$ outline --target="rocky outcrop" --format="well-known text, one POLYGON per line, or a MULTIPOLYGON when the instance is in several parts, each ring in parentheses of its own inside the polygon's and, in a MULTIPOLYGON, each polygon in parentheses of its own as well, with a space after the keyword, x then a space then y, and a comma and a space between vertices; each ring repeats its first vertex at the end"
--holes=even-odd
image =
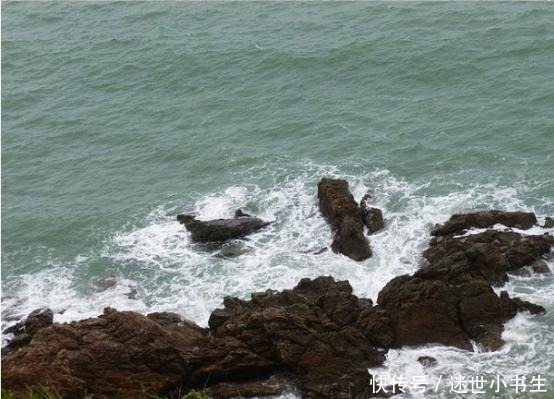
MULTIPOLYGON (((552 235, 523 235, 515 232, 488 230, 467 236, 441 235, 432 239, 428 249, 423 253, 424 263, 414 274, 399 276, 388 282, 378 295, 377 303, 356 297, 348 281, 336 281, 330 277, 303 279, 293 289, 252 294, 249 301, 226 296, 222 308, 214 310, 209 319, 209 328, 202 328, 174 313, 158 312, 144 316, 134 312, 122 312, 107 308, 100 317, 64 324, 52 324, 52 311, 35 311, 24 322, 8 329, 16 338, 2 358, 2 387, 11 391, 16 399, 24 397, 28 388, 45 388, 65 398, 78 398, 83 396, 133 398, 154 394, 172 396, 188 390, 208 387, 215 397, 275 395, 281 391, 293 380, 304 398, 342 399, 371 397, 372 379, 366 368, 382 365, 387 348, 437 343, 472 351, 474 342, 489 350, 498 349, 503 343, 501 336, 504 323, 520 311, 536 314, 544 311, 543 307, 509 296, 506 290, 497 295, 492 285, 500 285, 508 279, 508 275, 525 269, 540 270, 554 243, 552 235)), ((321 207, 332 225, 352 214, 347 183, 343 181, 322 181, 321 207)))
POLYGON ((224 298, 224 308, 214 311, 209 321, 210 328, 215 337, 233 337, 244 343, 259 356, 270 360, 297 375, 299 386, 305 398, 319 398, 362 397, 369 392, 371 380, 366 367, 380 365, 384 359, 384 353, 377 349, 378 338, 374 337, 371 330, 363 328, 365 318, 371 317, 372 302, 360 299, 353 295, 351 285, 345 281, 336 282, 330 277, 320 277, 314 280, 302 279, 294 289, 281 292, 270 291, 252 295, 251 301, 244 301, 234 298, 224 298))
POLYGON ((132 312, 121 312, 107 308, 100 317, 66 324, 56 324, 38 331, 29 344, 3 359, 2 368, 3 388, 11 390, 16 398, 23 397, 28 387, 45 387, 65 398, 82 397, 86 394, 102 397, 137 398, 149 394, 170 395, 193 388, 212 387, 219 397, 235 396, 246 392, 250 395, 275 393, 283 388, 271 375, 286 373, 294 377, 305 398, 363 398, 370 391, 371 379, 366 367, 382 364, 385 354, 375 346, 376 339, 364 320, 371 317, 371 301, 356 298, 348 282, 336 282, 330 277, 321 277, 314 280, 304 279, 294 289, 281 292, 270 291, 253 295, 249 301, 225 297, 225 308, 214 311, 210 319, 210 330, 201 328, 173 313, 156 313, 145 316, 132 312))
POLYGON ((372 234, 384 228, 385 224, 384 223, 383 215, 381 210, 371 205, 373 198, 372 193, 366 193, 360 202, 360 206, 363 224, 367 227, 369 234, 372 234))
POLYGON ((27 345, 35 334, 41 329, 53 324, 53 311, 47 308, 42 308, 35 310, 28 315, 25 320, 19 322, 3 331, 3 334, 13 334, 13 337, 7 346, 2 349, 2 356, 5 356, 23 346, 27 345))
POLYGON ((235 213, 235 217, 230 219, 218 219, 206 221, 197 220, 195 216, 184 214, 177 215, 177 220, 186 227, 191 234, 192 239, 197 242, 206 243, 221 243, 228 240, 243 237, 269 225, 270 223, 259 218, 245 214, 240 209, 235 213))
POLYGON ((430 233, 435 236, 442 236, 457 233, 462 233, 464 230, 474 228, 489 228, 496 224, 501 224, 506 226, 525 230, 530 228, 538 222, 534 213, 518 211, 511 212, 496 210, 488 210, 484 211, 453 215, 445 224, 436 226, 430 233))
POLYGON ((460 284, 450 284, 443 280, 404 275, 390 281, 379 294, 378 305, 384 309, 391 319, 395 336, 393 347, 400 347, 406 345, 420 345, 430 343, 438 343, 472 351, 471 339, 489 349, 494 350, 499 348, 503 343, 501 339, 502 325, 519 311, 529 311, 534 314, 545 311, 542 307, 517 299, 511 299, 505 291, 500 296, 496 295, 490 284, 481 280, 475 280, 460 284))
POLYGON ((508 280, 508 274, 516 274, 518 270, 526 266, 531 266, 542 261, 542 257, 548 255, 554 242, 554 237, 549 235, 524 235, 517 233, 492 230, 488 230, 484 232, 463 237, 439 237, 431 240, 429 248, 423 252, 423 256, 427 261, 417 273, 417 277, 438 279, 452 283, 459 283, 479 279, 495 285, 500 285, 508 280))
POLYGON ((340 179, 323 178, 318 184, 318 191, 319 207, 323 215, 329 223, 334 235, 331 247, 334 252, 341 253, 356 261, 360 261, 369 258, 372 254, 367 237, 364 234, 363 228, 364 226, 360 209, 349 190, 347 181, 340 179))
POLYGON ((491 286, 499 286, 508 280, 509 274, 518 272, 527 266, 535 267, 537 271, 543 263, 542 257, 548 255, 554 242, 554 237, 547 235, 524 235, 513 232, 489 230, 481 233, 459 237, 447 236, 434 238, 423 255, 426 261, 422 267, 411 276, 405 275, 391 280, 379 293, 378 304, 389 316, 393 325, 395 340, 392 346, 417 345, 428 343, 439 343, 471 350, 473 340, 488 349, 498 349, 503 343, 501 337, 502 325, 519 311, 527 311, 533 314, 543 312, 544 308, 509 296, 505 290, 498 296, 491 286))

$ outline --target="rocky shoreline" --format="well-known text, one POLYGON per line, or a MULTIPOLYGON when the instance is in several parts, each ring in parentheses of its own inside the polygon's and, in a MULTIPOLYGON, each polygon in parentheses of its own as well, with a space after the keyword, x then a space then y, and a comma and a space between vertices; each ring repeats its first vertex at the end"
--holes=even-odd
MULTIPOLYGON (((98 317, 64 324, 54 323, 51 310, 38 310, 8 330, 15 337, 2 351, 2 384, 17 398, 23 398, 29 389, 45 388, 63 398, 102 397, 138 398, 148 394, 172 397, 191 389, 208 387, 215 398, 275 395, 294 384, 305 398, 366 398, 372 396, 372 377, 366 369, 383 364, 388 349, 435 343, 472 351, 475 343, 485 350, 496 350, 502 346, 503 324, 521 311, 537 314, 545 311, 541 306, 512 297, 504 290, 497 295, 493 287, 503 286, 511 274, 551 273, 545 260, 550 254, 554 238, 549 232, 539 235, 528 235, 512 230, 494 230, 497 224, 522 231, 538 225, 533 213, 491 210, 456 215, 433 230, 429 246, 423 253, 423 262, 415 273, 392 278, 379 292, 376 303, 353 295, 350 283, 326 276, 301 280, 293 289, 252 294, 249 301, 226 296, 222 308, 212 311, 208 328, 203 328, 172 313, 153 313, 146 315, 108 308, 98 317)), ((343 179, 323 179, 318 186, 319 205, 334 234, 332 250, 361 261, 372 255, 368 235, 383 227, 382 212, 370 205, 372 197, 366 196, 358 206, 343 179)), ((233 237, 241 237, 267 225, 266 221, 240 212, 234 219, 200 222, 190 215, 179 216, 179 220, 201 242, 223 241, 233 237)))

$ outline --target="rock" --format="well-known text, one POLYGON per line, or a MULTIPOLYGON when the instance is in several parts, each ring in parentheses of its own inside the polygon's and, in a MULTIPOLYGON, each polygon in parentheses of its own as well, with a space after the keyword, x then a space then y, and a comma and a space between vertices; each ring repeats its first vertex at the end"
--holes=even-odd
POLYGON ((378 208, 370 206, 373 197, 371 193, 367 193, 360 202, 360 206, 363 224, 367 227, 369 234, 372 234, 384 228, 384 221, 382 211, 378 208))
POLYGON ((544 228, 554 228, 554 218, 548 217, 545 218, 544 228))
POLYGON ((358 319, 364 311, 368 312, 372 307, 370 301, 360 299, 352 295, 352 289, 348 282, 342 281, 336 282, 330 277, 320 277, 313 280, 302 279, 294 289, 280 292, 270 291, 254 294, 250 302, 228 297, 224 300, 225 307, 213 312, 209 323, 215 337, 233 337, 244 343, 258 355, 274 361, 297 375, 299 387, 304 397, 339 398, 351 391, 354 398, 363 394, 370 385, 370 377, 366 370, 368 366, 381 364, 385 356, 372 343, 379 340, 371 336, 371 330, 363 331, 359 326, 358 319))
POLYGON ((419 277, 440 279, 445 281, 458 283, 475 279, 481 279, 499 286, 508 280, 508 273, 513 274, 523 267, 532 265, 541 259, 541 257, 549 253, 554 242, 554 237, 546 235, 523 235, 518 233, 490 230, 484 232, 463 237, 443 236, 431 240, 429 248, 423 252, 423 256, 428 262, 416 273, 419 277))
POLYGON ((115 286, 117 283, 117 278, 113 277, 106 277, 104 278, 99 278, 93 281, 93 283, 99 290, 100 291, 104 291, 115 286))
POLYGON ((488 282, 477 279, 458 284, 451 284, 442 280, 421 278, 416 275, 411 276, 405 275, 393 279, 382 289, 378 296, 378 304, 390 317, 395 335, 394 347, 400 347, 404 345, 421 345, 429 343, 437 343, 456 347, 467 350, 472 350, 471 339, 491 350, 498 349, 503 343, 501 339, 502 325, 519 311, 543 312, 544 308, 515 298, 511 298, 504 292, 498 297, 488 282))
POLYGON ((363 223, 360 209, 349 191, 347 181, 340 179, 323 178, 318 184, 318 190, 319 206, 322 213, 329 223, 334 234, 333 241, 331 247, 334 252, 342 253, 354 260, 359 261, 369 258, 372 254, 367 237, 363 233, 363 223))
POLYGON ((2 349, 2 356, 5 356, 28 344, 32 338, 39 330, 53 324, 53 312, 48 308, 41 308, 35 310, 28 315, 25 320, 19 322, 3 331, 3 334, 13 334, 14 336, 7 346, 2 349))
POLYGON ((483 211, 463 214, 454 214, 445 224, 436 226, 430 233, 435 236, 442 236, 462 232, 467 229, 476 228, 487 228, 491 227, 495 224, 502 224, 508 227, 512 227, 522 229, 529 229, 538 222, 534 213, 517 211, 511 212, 496 210, 483 211))
POLYGON ((27 388, 38 388, 46 386, 63 398, 79 398, 87 396, 134 398, 143 397, 149 394, 174 395, 192 388, 203 388, 206 383, 213 384, 231 380, 237 376, 244 376, 265 378, 266 374, 275 369, 275 365, 248 350, 242 343, 233 338, 211 339, 205 330, 191 324, 164 326, 134 312, 120 312, 108 308, 100 317, 66 324, 55 324, 39 331, 28 345, 2 359, 2 387, 11 391, 15 398, 26 397, 27 388))
POLYGON ((211 243, 209 242, 221 243, 231 239, 243 237, 271 224, 256 217, 249 216, 238 210, 235 216, 237 217, 230 219, 218 219, 206 221, 199 221, 194 216, 190 215, 181 214, 177 216, 177 220, 186 227, 191 234, 192 240, 203 243, 211 243))
POLYGON ((426 368, 434 366, 437 364, 437 360, 433 357, 429 356, 421 356, 416 360, 426 368))
POLYGON ((129 292, 124 295, 126 295, 128 299, 135 300, 137 299, 138 292, 137 291, 135 288, 132 288, 129 292))
POLYGON ((279 375, 289 373, 287 380, 294 380, 305 398, 365 398, 371 387, 371 377, 367 371, 368 367, 381 365, 385 354, 372 344, 382 338, 372 337, 373 331, 383 334, 381 327, 361 329, 369 324, 367 319, 371 314, 372 302, 355 297, 348 282, 334 280, 330 277, 321 277, 313 280, 303 279, 293 290, 275 291, 253 294, 249 301, 228 297, 224 300, 225 307, 213 312, 209 320, 210 330, 183 321, 178 314, 163 312, 150 314, 146 317, 134 312, 120 312, 107 307, 100 317, 64 324, 54 324, 37 332, 29 344, 2 359, 2 387, 10 390, 16 399, 23 397, 28 388, 47 386, 62 397, 82 397, 86 394, 101 397, 137 398, 151 394, 169 396, 188 390, 207 387, 219 397, 278 394, 287 385, 279 375), (359 321, 362 313, 367 320, 359 321))

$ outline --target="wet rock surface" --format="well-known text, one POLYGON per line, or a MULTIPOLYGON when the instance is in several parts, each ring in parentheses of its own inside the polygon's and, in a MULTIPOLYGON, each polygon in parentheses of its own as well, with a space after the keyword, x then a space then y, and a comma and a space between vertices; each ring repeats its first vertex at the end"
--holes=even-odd
MULTIPOLYGON (((52 315, 46 311, 34 311, 24 322, 10 328, 16 337, 2 360, 2 384, 18 398, 23 398, 29 387, 45 387, 65 398, 76 398, 84 396, 134 398, 147 394, 172 395, 192 389, 209 387, 215 397, 226 398, 239 395, 247 397, 277 394, 294 383, 305 398, 366 398, 371 396, 371 377, 366 368, 382 365, 387 348, 437 343, 473 351, 472 341, 489 350, 501 348, 503 324, 521 310, 535 314, 545 311, 542 307, 510 296, 504 290, 497 295, 492 286, 503 284, 511 274, 525 269, 531 273, 543 270, 554 242, 552 235, 523 235, 515 232, 489 230, 465 236, 440 235, 432 239, 427 250, 423 252, 424 264, 414 274, 395 277, 379 292, 377 303, 355 296, 349 283, 328 277, 301 280, 294 289, 253 293, 249 301, 227 296, 221 308, 213 311, 209 320, 209 328, 202 328, 174 313, 160 312, 143 315, 106 308, 100 317, 63 324, 52 324, 52 315), (17 334, 23 334, 24 339, 17 342, 17 334)), ((350 200, 345 199, 345 209, 338 205, 349 191, 343 182, 329 181, 321 200, 330 223, 354 213, 350 200)), ((418 359, 425 366, 432 365, 432 359, 418 359)))
POLYGON ((369 258, 372 254, 368 240, 363 231, 364 223, 362 219, 362 213, 349 190, 348 182, 346 180, 338 179, 323 178, 318 184, 318 191, 319 207, 323 215, 327 220, 330 225, 334 235, 333 241, 331 247, 334 252, 341 253, 356 261, 360 261, 369 258))
POLYGON ((28 315, 25 320, 19 322, 3 331, 4 334, 13 334, 13 337, 9 344, 2 349, 2 356, 5 356, 15 351, 19 348, 28 344, 32 338, 39 330, 53 324, 53 311, 47 308, 42 308, 35 310, 28 315))
POLYGON ((134 312, 120 312, 108 307, 100 317, 66 324, 55 324, 38 332, 30 343, 2 360, 3 386, 19 397, 24 396, 27 386, 45 387, 66 398, 83 397, 85 393, 97 396, 135 398, 147 393, 170 395, 184 389, 212 387, 219 397, 230 397, 240 393, 259 394, 276 393, 284 388, 284 384, 268 379, 271 375, 285 373, 294 376, 305 398, 360 398, 367 394, 371 381, 366 367, 382 364, 385 354, 374 346, 371 335, 361 328, 364 311, 372 309, 371 301, 355 298, 348 282, 336 282, 330 277, 321 277, 314 280, 303 279, 293 290, 253 294, 249 301, 226 297, 224 309, 215 310, 210 319, 210 330, 201 328, 172 313, 153 313, 145 317, 134 312))
POLYGON ((221 243, 231 239, 240 238, 252 233, 269 225, 271 223, 247 214, 240 210, 236 210, 234 218, 226 219, 217 219, 205 221, 197 220, 195 216, 183 214, 177 215, 178 222, 184 225, 191 234, 192 239, 197 242, 204 243, 221 243))
POLYGON ((372 206, 373 199, 373 195, 370 193, 366 193, 360 202, 360 206, 363 224, 367 227, 369 235, 372 234, 384 228, 385 225, 382 211, 379 208, 372 206))
POLYGON ((530 212, 514 211, 513 212, 497 210, 485 210, 487 211, 474 212, 454 215, 445 223, 436 227, 432 230, 431 235, 440 236, 463 232, 465 230, 473 228, 489 228, 496 224, 501 224, 507 227, 512 227, 526 230, 537 224, 537 220, 535 214, 530 212))

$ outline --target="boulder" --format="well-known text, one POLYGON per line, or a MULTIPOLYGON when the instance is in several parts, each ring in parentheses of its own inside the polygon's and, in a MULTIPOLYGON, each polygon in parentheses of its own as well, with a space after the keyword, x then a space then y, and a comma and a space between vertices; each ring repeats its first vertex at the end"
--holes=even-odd
POLYGON ((322 398, 363 397, 370 387, 370 376, 367 372, 367 367, 380 365, 384 359, 384 353, 374 344, 380 340, 372 336, 372 329, 362 329, 361 316, 369 314, 372 307, 371 301, 360 299, 353 295, 351 285, 345 281, 336 282, 330 277, 320 277, 313 280, 302 279, 294 289, 280 292, 270 291, 253 294, 250 301, 227 297, 224 301, 225 307, 213 312, 209 322, 214 337, 232 337, 244 343, 255 353, 280 365, 283 369, 290 370, 298 377, 298 384, 303 396, 307 398, 322 398))
POLYGON ((333 241, 331 247, 334 252, 341 253, 356 261, 360 261, 368 258, 372 255, 368 240, 363 231, 364 224, 362 218, 361 211, 349 190, 347 181, 340 179, 323 178, 318 184, 318 192, 319 206, 322 213, 329 223, 334 235, 333 241))
POLYGON ((554 242, 554 237, 549 235, 523 235, 518 233, 492 230, 487 230, 481 233, 460 237, 445 236, 436 238, 431 241, 428 249, 422 253, 427 262, 416 274, 418 277, 439 279, 453 283, 467 282, 476 279, 481 279, 496 285, 501 285, 508 280, 508 274, 519 274, 518 270, 527 266, 535 266, 536 270, 540 270, 539 262, 549 253, 554 242))
POLYGON ((500 296, 496 295, 490 284, 482 280, 473 280, 459 284, 450 284, 442 280, 427 279, 416 276, 403 275, 393 279, 379 293, 378 304, 389 316, 393 327, 395 338, 392 347, 420 345, 431 343, 437 343, 472 351, 471 339, 489 350, 497 350, 503 343, 501 336, 503 324, 519 311, 528 311, 534 314, 544 312, 544 308, 515 298, 511 299, 505 291, 500 296))
POLYGON ((467 229, 476 228, 489 228, 496 224, 501 224, 506 226, 525 230, 530 228, 537 223, 536 215, 531 212, 516 211, 512 212, 496 210, 488 210, 484 211, 453 215, 446 223, 436 226, 430 233, 435 236, 443 236, 462 232, 467 229))
POLYGON ((362 220, 364 224, 367 228, 370 235, 384 228, 384 221, 382 211, 378 208, 370 206, 373 198, 373 197, 370 193, 366 193, 360 202, 360 205, 362 220))
POLYGON ((191 234, 192 239, 197 242, 206 243, 221 243, 228 240, 243 237, 269 225, 270 223, 259 218, 248 215, 238 209, 234 218, 228 219, 219 219, 204 221, 197 220, 195 216, 183 214, 177 215, 177 219, 191 234))
POLYGON ((554 228, 554 218, 548 217, 546 217, 545 219, 544 226, 542 227, 547 228, 554 228))

